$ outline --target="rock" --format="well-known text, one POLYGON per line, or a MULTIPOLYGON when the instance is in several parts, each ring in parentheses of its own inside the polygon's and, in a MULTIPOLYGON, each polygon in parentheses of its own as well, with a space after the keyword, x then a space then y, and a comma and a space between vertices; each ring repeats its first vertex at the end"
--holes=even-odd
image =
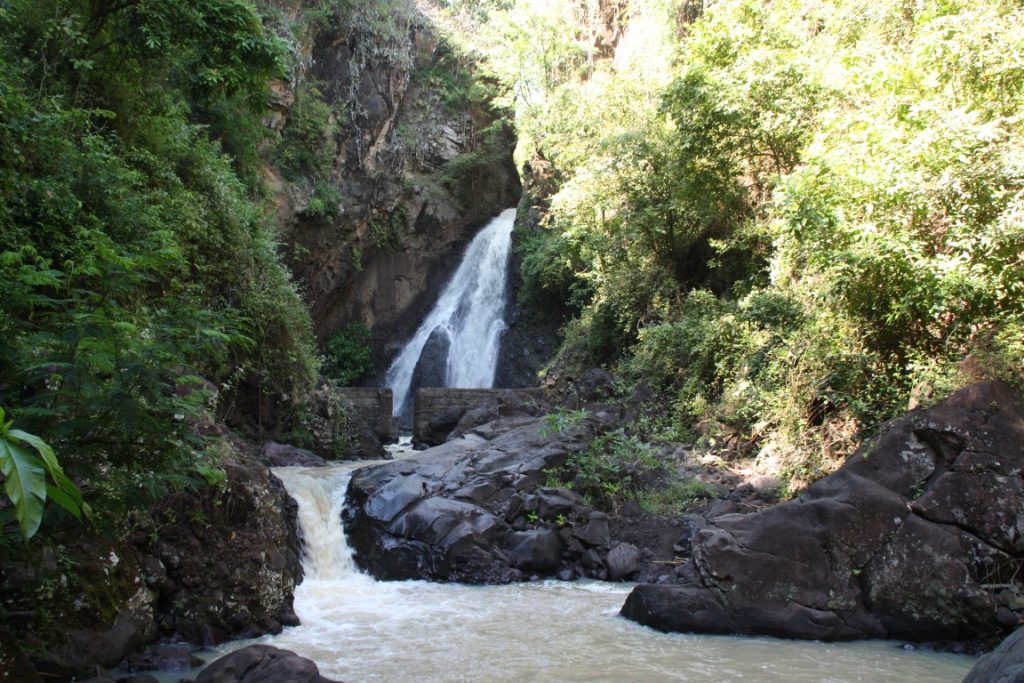
POLYGON ((964 679, 963 683, 1024 683, 1024 628, 1019 628, 1000 644, 997 648, 979 660, 964 679))
POLYGON ((609 398, 614 392, 614 378, 608 371, 598 368, 593 368, 583 373, 574 383, 574 389, 579 400, 583 402, 598 402, 609 398))
POLYGON ((156 539, 140 538, 140 552, 152 558, 147 566, 164 569, 156 580, 159 590, 155 619, 161 635, 195 644, 210 645, 230 639, 279 632, 284 624, 298 623, 292 608, 293 590, 302 577, 296 523, 297 507, 282 485, 265 467, 229 462, 224 465, 227 477, 222 490, 176 493, 155 511, 165 524, 156 539))
MULTIPOLYGON (((5 602, 5 620, 19 613, 18 632, 35 643, 33 665, 49 681, 96 676, 97 667, 110 668, 162 635, 198 644, 217 643, 229 638, 279 631, 284 623, 297 623, 292 607, 292 591, 302 577, 295 523, 296 505, 265 466, 225 462, 226 479, 221 485, 174 493, 153 506, 137 533, 116 545, 106 538, 73 527, 24 554, 4 559, 0 566, 5 602), (48 600, 40 600, 37 587, 42 579, 60 588, 48 600), (35 621, 36 613, 48 614, 45 622, 35 621)), ((145 662, 153 656, 162 660, 152 665, 167 668, 167 650, 133 660, 134 668, 149 668, 145 662)), ((186 647, 179 655, 187 661, 186 647)))
POLYGON ((261 452, 261 459, 268 467, 283 467, 290 466, 313 467, 322 466, 327 463, 324 459, 310 451, 286 444, 269 441, 263 444, 261 452))
POLYGON ((1024 508, 1024 488, 1019 484, 1024 463, 1024 402, 1004 384, 992 381, 970 385, 929 410, 914 412, 887 425, 880 437, 860 449, 835 473, 813 484, 797 499, 750 514, 723 514, 695 527, 691 537, 692 558, 678 585, 640 585, 628 596, 622 615, 661 630, 753 634, 828 640, 891 638, 912 641, 965 641, 982 645, 994 634, 1005 633, 1007 624, 1024 614, 1024 581, 1015 570, 1023 560, 1019 511, 1024 508))
POLYGON ((130 656, 121 663, 121 668, 129 672, 152 671, 182 671, 201 666, 204 662, 192 654, 195 646, 185 643, 162 643, 149 648, 143 653, 137 653, 130 656))
POLYGON ((425 446, 435 446, 453 438, 459 438, 490 424, 497 431, 482 438, 493 438, 500 431, 507 431, 508 425, 497 425, 500 419, 519 419, 518 424, 523 424, 531 418, 544 414, 543 394, 540 390, 475 389, 428 387, 415 390, 415 418, 413 426, 413 442, 425 446))
POLYGON ((610 533, 609 529, 608 516, 603 513, 595 511, 589 515, 587 523, 578 528, 573 531, 573 536, 590 546, 607 547, 610 541, 610 533))
POLYGON ((438 327, 431 332, 422 350, 413 373, 409 398, 413 397, 416 389, 423 387, 446 387, 448 355, 451 343, 451 338, 446 328, 438 327))
POLYGON ((558 568, 561 557, 561 543, 556 531, 548 529, 539 529, 527 531, 512 533, 506 548, 513 564, 517 567, 527 571, 550 572, 558 568))
POLYGON ((227 655, 213 662, 198 675, 194 683, 281 683, 285 681, 289 683, 339 683, 321 676, 315 663, 290 651, 267 645, 250 645, 227 655))
POLYGON ((541 519, 552 521, 559 516, 567 516, 578 506, 583 504, 582 497, 569 489, 561 488, 541 488, 536 497, 536 510, 541 519))
POLYGON ((639 552, 637 548, 631 544, 627 543, 618 543, 607 555, 606 562, 609 579, 615 581, 625 579, 639 570, 639 552))
POLYGON ((36 671, 29 659, 19 645, 12 632, 0 625, 0 678, 0 682, 7 683, 42 683, 42 679, 36 671))
POLYGON ((435 446, 445 442, 450 434, 454 430, 467 409, 457 406, 451 408, 443 413, 434 417, 430 420, 416 445, 422 447, 435 446))
MULTIPOLYGON (((611 425, 616 413, 594 413, 576 428, 554 436, 546 433, 543 420, 535 418, 485 441, 474 434, 450 441, 409 458, 357 471, 350 483, 343 521, 358 564, 378 579, 418 578, 473 583, 502 583, 525 579, 525 571, 552 575, 574 562, 555 530, 529 528, 526 511, 552 522, 558 515, 585 517, 587 513, 579 496, 567 490, 541 487, 548 468, 561 466, 575 450, 582 448, 586 438, 611 425)), ((599 555, 597 565, 603 568, 603 556, 599 555)))

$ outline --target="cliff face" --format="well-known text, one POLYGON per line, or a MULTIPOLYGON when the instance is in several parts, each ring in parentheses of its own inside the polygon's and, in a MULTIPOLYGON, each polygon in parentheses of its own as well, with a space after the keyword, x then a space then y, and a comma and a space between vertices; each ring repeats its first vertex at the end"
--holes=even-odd
POLYGON ((321 340, 349 322, 363 322, 371 329, 375 370, 382 373, 393 353, 426 314, 473 233, 497 213, 517 203, 521 187, 512 159, 515 137, 506 115, 490 106, 489 85, 480 79, 471 60, 460 54, 434 31, 429 20, 408 0, 357 2, 311 28, 299 42, 296 51, 308 50, 308 59, 300 59, 291 82, 278 84, 279 108, 271 123, 282 135, 283 151, 265 171, 276 199, 277 217, 293 271, 302 283, 321 340), (302 151, 299 159, 287 153, 290 139, 302 151))

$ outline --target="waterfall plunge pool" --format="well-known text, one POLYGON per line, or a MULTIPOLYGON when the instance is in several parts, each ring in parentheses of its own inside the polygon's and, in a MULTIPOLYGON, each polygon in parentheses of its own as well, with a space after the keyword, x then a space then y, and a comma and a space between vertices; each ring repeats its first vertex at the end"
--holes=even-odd
POLYGON ((353 683, 366 681, 493 682, 644 681, 833 683, 928 683, 960 681, 973 664, 974 658, 919 649, 907 651, 894 642, 827 643, 771 639, 660 633, 617 616, 631 585, 617 583, 547 581, 499 586, 470 586, 421 582, 378 582, 356 570, 340 525, 340 510, 350 473, 368 462, 334 465, 319 469, 285 468, 275 470, 299 504, 300 523, 306 544, 303 561, 307 579, 296 590, 295 609, 303 624, 273 636, 223 645, 214 657, 253 643, 269 643, 315 660, 323 675, 353 683))

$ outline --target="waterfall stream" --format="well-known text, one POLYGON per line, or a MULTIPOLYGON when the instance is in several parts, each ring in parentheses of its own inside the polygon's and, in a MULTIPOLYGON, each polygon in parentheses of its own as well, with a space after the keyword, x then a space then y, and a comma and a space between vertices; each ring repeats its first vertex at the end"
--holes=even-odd
POLYGON ((458 268, 446 285, 435 305, 413 336, 395 358, 386 375, 385 384, 393 390, 394 415, 406 414, 418 364, 435 362, 439 359, 424 359, 424 350, 433 337, 445 357, 443 380, 443 387, 484 388, 493 386, 502 332, 505 328, 504 318, 508 261, 516 209, 507 209, 498 215, 476 235, 469 245, 458 268))
POLYGON ((311 469, 283 468, 275 470, 299 505, 305 579, 295 592, 295 609, 303 624, 271 637, 226 644, 218 650, 222 654, 255 642, 270 643, 315 660, 323 675, 353 683, 368 681, 454 682, 685 681, 715 683, 746 681, 798 683, 899 681, 905 683, 959 681, 974 662, 972 658, 923 650, 905 651, 894 642, 827 643, 658 633, 616 615, 631 586, 613 583, 544 581, 503 586, 469 586, 418 581, 378 582, 356 570, 339 520, 343 496, 353 470, 373 463, 360 462, 311 469))

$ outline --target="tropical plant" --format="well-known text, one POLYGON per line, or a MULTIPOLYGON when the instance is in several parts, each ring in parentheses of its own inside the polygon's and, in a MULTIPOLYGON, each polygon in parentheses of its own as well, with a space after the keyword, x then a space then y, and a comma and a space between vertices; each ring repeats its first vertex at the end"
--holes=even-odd
POLYGON ((41 524, 47 497, 77 518, 92 518, 91 508, 83 501, 80 491, 64 472, 52 448, 39 437, 13 427, 13 421, 5 421, 5 411, 0 407, 0 471, 4 476, 4 489, 14 508, 14 515, 23 537, 27 540, 35 535, 41 524))

